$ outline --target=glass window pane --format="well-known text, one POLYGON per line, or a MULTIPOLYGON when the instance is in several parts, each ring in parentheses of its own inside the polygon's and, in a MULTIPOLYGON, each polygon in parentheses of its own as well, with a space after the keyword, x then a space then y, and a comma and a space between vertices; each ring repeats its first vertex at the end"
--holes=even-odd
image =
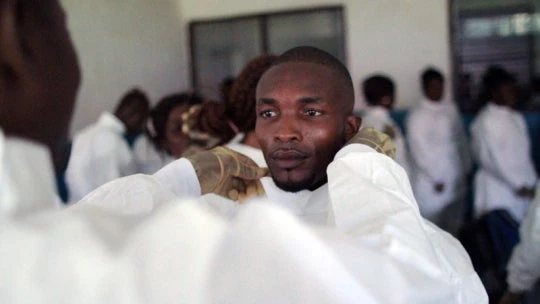
POLYGON ((260 22, 256 17, 236 20, 199 23, 195 24, 192 29, 193 45, 193 62, 195 69, 195 89, 206 98, 216 100, 220 100, 220 84, 225 78, 237 75, 248 61, 262 53, 262 45, 260 31, 260 22))
POLYGON ((279 54, 293 47, 303 45, 311 45, 322 49, 337 57, 344 62, 344 34, 341 9, 327 9, 327 10, 270 16, 267 23, 269 52, 275 54, 279 54))

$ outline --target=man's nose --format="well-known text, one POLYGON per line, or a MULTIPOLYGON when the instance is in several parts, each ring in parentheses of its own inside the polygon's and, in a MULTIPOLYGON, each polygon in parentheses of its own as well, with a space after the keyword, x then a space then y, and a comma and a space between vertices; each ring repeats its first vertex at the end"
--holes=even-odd
POLYGON ((294 118, 283 117, 280 121, 274 135, 275 140, 282 142, 301 141, 302 139, 301 132, 299 124, 294 118))

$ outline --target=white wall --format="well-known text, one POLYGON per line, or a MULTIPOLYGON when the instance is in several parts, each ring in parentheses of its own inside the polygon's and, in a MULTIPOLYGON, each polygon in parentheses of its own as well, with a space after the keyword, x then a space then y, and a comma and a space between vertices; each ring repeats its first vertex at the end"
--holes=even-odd
POLYGON ((361 95, 358 93, 359 81, 370 73, 383 71, 392 76, 398 85, 398 107, 410 107, 421 97, 420 86, 418 82, 420 72, 429 65, 437 66, 448 76, 451 69, 450 58, 448 7, 447 0, 265 0, 176 0, 181 4, 180 9, 185 24, 195 20, 217 18, 272 11, 305 8, 314 6, 342 4, 346 7, 347 47, 348 64, 357 90, 358 108, 362 105, 361 95))
POLYGON ((113 110, 120 97, 129 89, 136 85, 146 91, 154 103, 164 95, 187 87, 187 71, 186 66, 184 40, 178 0, 61 0, 68 15, 69 26, 79 57, 83 72, 83 81, 71 130, 78 130, 95 121, 102 110, 113 110))

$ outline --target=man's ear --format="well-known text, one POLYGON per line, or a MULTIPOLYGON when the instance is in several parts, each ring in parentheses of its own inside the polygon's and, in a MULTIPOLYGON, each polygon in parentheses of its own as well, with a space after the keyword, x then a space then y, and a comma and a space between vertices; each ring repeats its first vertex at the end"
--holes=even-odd
POLYGON ((25 26, 20 24, 29 20, 24 17, 25 13, 24 3, 20 0, 5 0, 0 8, 0 46, 0 73, 2 73, 2 77, 8 77, 11 81, 25 76, 25 70, 28 66, 26 62, 29 48, 27 35, 28 31, 21 28, 25 26))
POLYGON ((346 120, 345 133, 346 139, 347 141, 351 139, 358 131, 360 128, 362 121, 362 120, 359 116, 353 115, 349 115, 346 120))

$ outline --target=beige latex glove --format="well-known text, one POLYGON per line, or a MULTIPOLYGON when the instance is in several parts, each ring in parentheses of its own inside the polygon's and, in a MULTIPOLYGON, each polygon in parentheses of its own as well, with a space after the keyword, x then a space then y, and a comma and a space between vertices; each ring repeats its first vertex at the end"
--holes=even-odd
POLYGON ((374 149, 378 152, 386 155, 394 159, 396 155, 396 150, 394 145, 390 137, 386 134, 375 129, 371 127, 367 127, 361 129, 358 133, 351 138, 347 144, 357 143, 366 145, 374 149))
POLYGON ((246 156, 224 147, 216 147, 214 149, 194 154, 186 158, 193 164, 201 187, 201 194, 214 193, 232 200, 242 202, 252 197, 263 195, 265 192, 259 179, 267 174, 268 169, 258 167, 255 162, 246 156))

